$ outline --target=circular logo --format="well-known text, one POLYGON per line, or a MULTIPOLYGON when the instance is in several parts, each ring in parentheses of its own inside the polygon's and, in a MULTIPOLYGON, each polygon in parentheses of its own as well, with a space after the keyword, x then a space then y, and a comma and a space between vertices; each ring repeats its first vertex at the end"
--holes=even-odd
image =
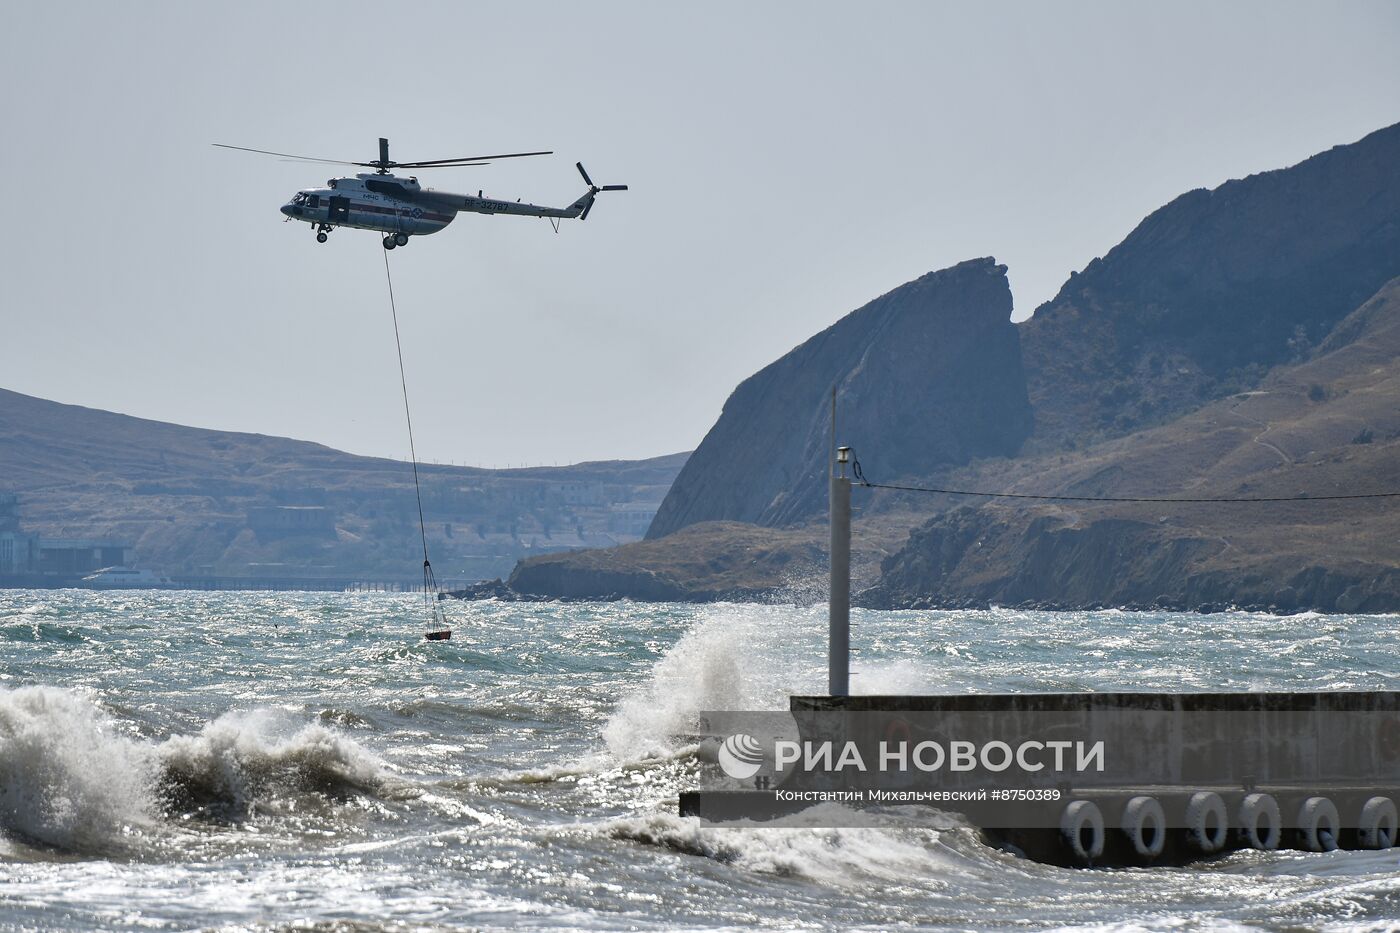
POLYGON ((758 740, 747 734, 740 733, 729 736, 722 744, 717 755, 719 764, 726 775, 737 780, 745 780, 754 776, 759 770, 763 762, 763 750, 758 740))
POLYGON ((420 218, 423 216, 423 212, 421 208, 415 207, 412 211, 412 216, 415 218, 420 218))

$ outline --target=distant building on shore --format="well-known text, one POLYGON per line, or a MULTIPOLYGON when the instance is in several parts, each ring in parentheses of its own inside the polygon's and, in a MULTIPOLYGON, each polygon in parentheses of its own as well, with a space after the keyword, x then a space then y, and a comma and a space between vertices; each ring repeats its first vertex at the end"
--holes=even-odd
POLYGON ((87 574, 99 569, 126 565, 129 546, 123 543, 97 539, 46 538, 38 537, 38 557, 35 569, 40 573, 65 574, 87 574))
POLYGON ((261 540, 300 536, 321 537, 335 537, 335 517, 332 511, 322 506, 255 506, 247 510, 247 524, 261 540))
POLYGON ((18 495, 11 493, 0 493, 0 574, 10 575, 30 572, 37 560, 37 536, 24 533, 20 527, 18 513, 18 495))
POLYGON ((48 538, 23 531, 19 518, 19 499, 15 493, 0 493, 0 575, 21 577, 42 575, 66 577, 84 575, 105 567, 126 565, 130 545, 119 542, 101 539, 71 538, 48 538))

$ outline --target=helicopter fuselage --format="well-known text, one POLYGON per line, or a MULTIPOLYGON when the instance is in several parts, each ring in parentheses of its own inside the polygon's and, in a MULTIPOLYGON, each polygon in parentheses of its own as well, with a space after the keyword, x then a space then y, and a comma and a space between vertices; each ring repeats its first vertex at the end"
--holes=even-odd
POLYGON ((389 139, 380 137, 377 159, 363 162, 326 159, 217 143, 216 147, 250 152, 302 162, 324 162, 373 168, 378 171, 329 180, 326 187, 300 191, 280 209, 286 218, 312 224, 318 242, 325 243, 331 230, 343 226, 384 232, 383 245, 388 250, 407 244, 410 237, 431 234, 443 229, 462 211, 486 214, 508 214, 548 218, 558 233, 560 219, 587 219, 599 192, 629 190, 627 185, 595 185, 580 161, 574 164, 589 189, 568 207, 558 208, 487 198, 481 190, 474 196, 421 188, 415 176, 400 177, 390 173, 393 168, 477 167, 491 164, 493 160, 549 155, 550 151, 519 152, 407 162, 392 161, 389 157, 389 139))
POLYGON ((554 218, 578 218, 591 203, 596 193, 589 191, 566 209, 487 198, 480 193, 476 196, 420 188, 416 178, 382 173, 362 173, 355 176, 328 180, 327 187, 300 191, 280 209, 288 219, 308 222, 322 231, 341 226, 373 230, 403 237, 428 235, 443 229, 462 211, 489 214, 509 214, 554 218))

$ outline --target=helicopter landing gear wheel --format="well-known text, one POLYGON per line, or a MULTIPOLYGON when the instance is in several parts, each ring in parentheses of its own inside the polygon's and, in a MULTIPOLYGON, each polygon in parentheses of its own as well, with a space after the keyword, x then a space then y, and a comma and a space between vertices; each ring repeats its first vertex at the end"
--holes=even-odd
POLYGON ((318 243, 325 243, 328 239, 328 235, 324 232, 317 232, 316 239, 318 243))
POLYGON ((394 241, 397 246, 406 246, 409 239, 407 234, 401 232, 394 235, 394 241))
POLYGON ((382 243, 385 250, 393 250, 397 244, 393 235, 387 235, 383 238, 382 243))

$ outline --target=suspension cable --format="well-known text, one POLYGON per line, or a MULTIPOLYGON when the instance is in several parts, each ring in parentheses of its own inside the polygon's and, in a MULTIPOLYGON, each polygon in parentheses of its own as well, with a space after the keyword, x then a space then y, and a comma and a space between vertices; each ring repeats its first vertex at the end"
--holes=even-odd
MULTIPOLYGON (((407 427, 410 444, 410 452, 423 555, 423 587, 425 600, 430 610, 431 622, 440 630, 446 630, 445 617, 438 603, 440 596, 429 558, 417 459, 398 321, 388 254, 388 250, 384 248, 383 253, 390 302, 407 427)), ((430 636, 441 635, 441 631, 430 632, 430 636)))

